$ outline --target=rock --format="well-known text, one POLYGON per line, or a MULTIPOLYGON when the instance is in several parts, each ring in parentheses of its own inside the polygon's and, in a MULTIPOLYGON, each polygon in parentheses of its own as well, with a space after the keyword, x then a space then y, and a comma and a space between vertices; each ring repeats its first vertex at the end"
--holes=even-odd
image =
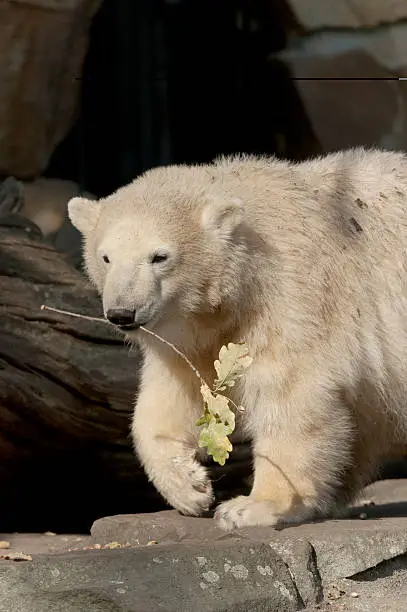
POLYGON ((67 204, 69 199, 80 194, 91 199, 96 199, 96 196, 87 192, 83 192, 78 184, 72 181, 53 178, 41 177, 32 181, 26 181, 22 183, 24 191, 24 205, 20 213, 32 221, 41 229, 42 234, 46 237, 60 230, 67 217, 67 204))
POLYGON ((39 236, 46 238, 51 242, 57 251, 66 255, 71 264, 81 270, 83 266, 82 251, 82 236, 71 223, 67 214, 67 204, 70 198, 80 194, 90 199, 96 199, 96 196, 88 192, 81 190, 79 185, 75 182, 61 179, 41 177, 32 181, 18 181, 13 177, 9 177, 0 184, 0 225, 11 227, 21 227, 26 231, 38 231, 39 236))
POLYGON ((13 177, 9 177, 0 183, 0 218, 8 215, 9 214, 16 214, 20 212, 24 204, 24 190, 22 184, 13 177))
POLYGON ((298 40, 273 58, 283 62, 293 78, 296 90, 304 109, 305 114, 323 153, 354 146, 377 146, 390 149, 407 149, 407 95, 405 82, 394 80, 395 76, 404 74, 407 67, 407 23, 402 23, 384 27, 374 31, 360 32, 339 31, 322 32, 298 40))
POLYGON ((142 513, 134 515, 119 515, 100 519, 94 522, 91 530, 91 534, 94 541, 103 544, 116 540, 124 544, 128 542, 133 546, 144 546, 151 542, 157 542, 161 544, 170 544, 194 541, 203 541, 208 542, 233 538, 237 536, 219 530, 215 522, 211 519, 203 519, 183 516, 174 510, 152 513, 142 513))
POLYGON ((100 0, 14 0, 14 2, 0 2, 0 72, 2 76, 2 84, 0 92, 0 176, 13 176, 24 179, 36 177, 44 171, 57 144, 64 138, 71 127, 78 111, 78 105, 82 67, 88 44, 88 32, 92 18, 100 4, 100 0))
POLYGON ((302 609, 303 605, 287 568, 283 561, 267 545, 245 542, 232 543, 162 546, 120 550, 89 551, 82 553, 37 556, 32 562, 13 563, 4 561, 0 568, 0 612, 43 610, 82 612, 86 609, 99 612, 127 611, 138 612, 155 612, 161 609, 171 612, 198 610, 202 612, 236 612, 276 610, 286 612, 302 609))
POLYGON ((313 546, 307 541, 303 539, 286 539, 285 541, 277 540, 270 543, 271 548, 279 555, 289 568, 292 576, 303 602, 307 606, 316 603, 320 603, 323 597, 323 590, 321 578, 317 563, 317 558, 313 546))
POLYGON ((22 552, 33 557, 33 562, 0 561, 0 612, 17 609, 22 612, 44 609, 78 611, 88 606, 92 611, 115 610, 186 610, 265 610, 328 610, 397 612, 403 609, 407 595, 407 480, 381 481, 366 488, 359 505, 352 508, 349 518, 289 527, 278 531, 271 528, 250 528, 228 533, 221 531, 211 519, 183 517, 175 511, 107 517, 94 522, 91 536, 1 534, 10 544, 9 555, 22 552), (368 517, 363 520, 359 518, 362 509, 368 517))
MULTIPOLYGON (((47 535, 51 532, 43 533, 13 533, 6 536, 9 542, 9 548, 7 552, 15 553, 21 551, 34 557, 39 555, 58 554, 75 550, 81 549, 92 544, 92 539, 90 535, 69 534, 65 535, 63 534, 47 535)), ((0 564, 0 570, 1 568, 3 564, 0 564)))
MULTIPOLYGON (((405 520, 398 518, 389 518, 382 520, 379 528, 376 520, 361 520, 327 521, 319 525, 304 526, 296 536, 300 535, 311 544, 315 552, 319 572, 324 586, 339 578, 350 578, 373 568, 380 564, 407 553, 407 525, 405 520)), ((283 537, 288 537, 292 534, 286 533, 283 537)))
POLYGON ((372 484, 365 488, 359 498, 355 513, 366 508, 368 513, 371 518, 379 517, 383 510, 387 510, 387 514, 405 516, 407 508, 407 478, 383 480, 372 484))
POLYGON ((267 542, 289 567, 304 603, 318 602, 321 595, 321 584, 327 585, 332 581, 344 578, 350 578, 407 553, 407 523, 404 518, 407 511, 407 480, 378 482, 366 488, 363 497, 371 502, 368 506, 355 506, 350 513, 350 518, 306 524, 277 531, 269 528, 252 528, 226 533, 218 529, 210 519, 199 519, 183 517, 174 511, 165 511, 151 514, 108 517, 95 522, 92 528, 93 540, 102 543, 116 540, 141 547, 151 541, 168 544, 175 542, 221 541, 231 538, 247 539, 263 543, 267 542), (363 511, 366 515, 366 519, 359 518, 363 511))
MULTIPOLYGON (((230 532, 224 532, 219 529, 214 521, 210 519, 199 519, 182 516, 175 511, 164 511, 151 514, 123 515, 104 518, 94 522, 91 532, 93 541, 103 544, 119 539, 119 542, 133 546, 144 546, 154 542, 161 544, 168 544, 184 542, 226 542, 232 539, 250 539, 254 536, 256 540, 268 542, 271 534, 278 533, 271 529, 230 532)), ((273 548, 281 557, 284 562, 288 565, 304 604, 319 602, 322 597, 322 585, 316 563, 314 550, 310 544, 304 540, 289 539, 278 540, 282 545, 273 548)))
POLYGON ((330 74, 325 74, 327 69, 323 68, 324 72, 318 73, 318 66, 314 67, 315 75, 308 72, 312 67, 308 64, 300 65, 295 75, 299 78, 313 77, 336 78, 349 78, 358 76, 360 78, 379 78, 383 75, 377 72, 384 68, 392 73, 401 66, 407 67, 406 53, 407 49, 406 33, 407 26, 404 22, 384 26, 373 30, 365 30, 349 31, 345 30, 316 32, 289 42, 285 49, 274 55, 277 57, 289 60, 295 60, 319 58, 328 60, 332 60, 343 54, 361 51, 373 59, 375 63, 370 65, 353 67, 349 64, 344 66, 333 63, 330 74), (367 72, 363 71, 367 68, 367 72))
POLYGON ((368 0, 289 0, 288 3, 301 25, 308 30, 315 30, 323 27, 330 28, 351 28, 370 27, 384 23, 391 23, 407 18, 407 4, 402 0, 368 0))

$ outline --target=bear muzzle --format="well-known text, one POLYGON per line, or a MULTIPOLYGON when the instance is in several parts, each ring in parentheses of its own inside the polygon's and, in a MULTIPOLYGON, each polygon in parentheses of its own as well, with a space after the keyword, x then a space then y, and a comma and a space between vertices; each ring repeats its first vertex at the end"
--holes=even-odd
POLYGON ((135 310, 121 309, 109 309, 106 314, 108 321, 120 328, 124 330, 135 329, 139 328, 144 322, 139 321, 135 310))

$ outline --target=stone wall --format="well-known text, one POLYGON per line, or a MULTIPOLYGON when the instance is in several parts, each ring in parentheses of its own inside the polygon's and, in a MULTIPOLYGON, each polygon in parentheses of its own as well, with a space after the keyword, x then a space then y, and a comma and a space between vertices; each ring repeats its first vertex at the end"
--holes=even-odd
POLYGON ((92 18, 99 7, 101 0, 14 0, 0 3, 0 73, 1 77, 0 100, 0 177, 11 175, 21 179, 37 178, 44 171, 57 144, 66 136, 77 115, 83 62, 88 46, 88 32, 92 18))
POLYGON ((397 77, 407 77, 407 0, 302 0, 287 0, 297 22, 295 28, 289 27, 287 48, 270 58, 271 62, 283 62, 295 82, 297 93, 323 153, 347 147, 362 145, 399 149, 407 149, 407 81, 398 81, 397 77))

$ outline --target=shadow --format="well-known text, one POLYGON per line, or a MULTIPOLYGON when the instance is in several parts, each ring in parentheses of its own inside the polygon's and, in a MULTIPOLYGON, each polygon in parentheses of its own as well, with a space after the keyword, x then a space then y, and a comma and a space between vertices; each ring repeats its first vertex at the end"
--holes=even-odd
POLYGON ((405 501, 391 502, 382 504, 365 506, 357 506, 350 508, 348 516, 344 517, 346 520, 360 518, 361 513, 362 514, 366 515, 366 519, 370 520, 375 519, 377 520, 386 518, 399 517, 407 517, 407 500, 405 501))
POLYGON ((392 558, 384 560, 375 566, 357 574, 352 576, 352 581, 361 583, 366 582, 373 582, 379 580, 377 579, 389 578, 400 573, 400 571, 406 572, 407 566, 407 554, 402 554, 392 558))

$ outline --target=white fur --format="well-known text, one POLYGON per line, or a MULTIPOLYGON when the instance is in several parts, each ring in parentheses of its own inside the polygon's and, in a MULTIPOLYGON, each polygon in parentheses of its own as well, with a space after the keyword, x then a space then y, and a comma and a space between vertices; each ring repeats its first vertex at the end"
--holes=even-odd
MULTIPOLYGON (((213 361, 224 342, 246 340, 254 361, 231 396, 247 408, 238 422, 236 436, 252 440, 255 472, 252 494, 222 503, 214 515, 224 528, 303 521, 320 514, 331 514, 347 503, 374 475, 383 458, 403 452, 407 442, 407 157, 400 153, 356 149, 297 164, 277 160, 249 157, 222 159, 209 166, 156 168, 96 204, 77 200, 70 207, 71 220, 84 234, 87 271, 102 295, 105 312, 112 307, 136 310, 136 317, 185 352, 210 382, 213 378, 213 361), (151 257, 156 252, 168 254, 167 261, 153 265, 151 257)), ((195 423, 201 411, 199 383, 187 366, 165 346, 141 332, 131 332, 130 338, 144 343, 145 363, 132 429, 135 447, 150 479, 170 504, 187 514, 198 515, 210 507, 214 496, 205 468, 196 461, 198 432, 195 423)))

